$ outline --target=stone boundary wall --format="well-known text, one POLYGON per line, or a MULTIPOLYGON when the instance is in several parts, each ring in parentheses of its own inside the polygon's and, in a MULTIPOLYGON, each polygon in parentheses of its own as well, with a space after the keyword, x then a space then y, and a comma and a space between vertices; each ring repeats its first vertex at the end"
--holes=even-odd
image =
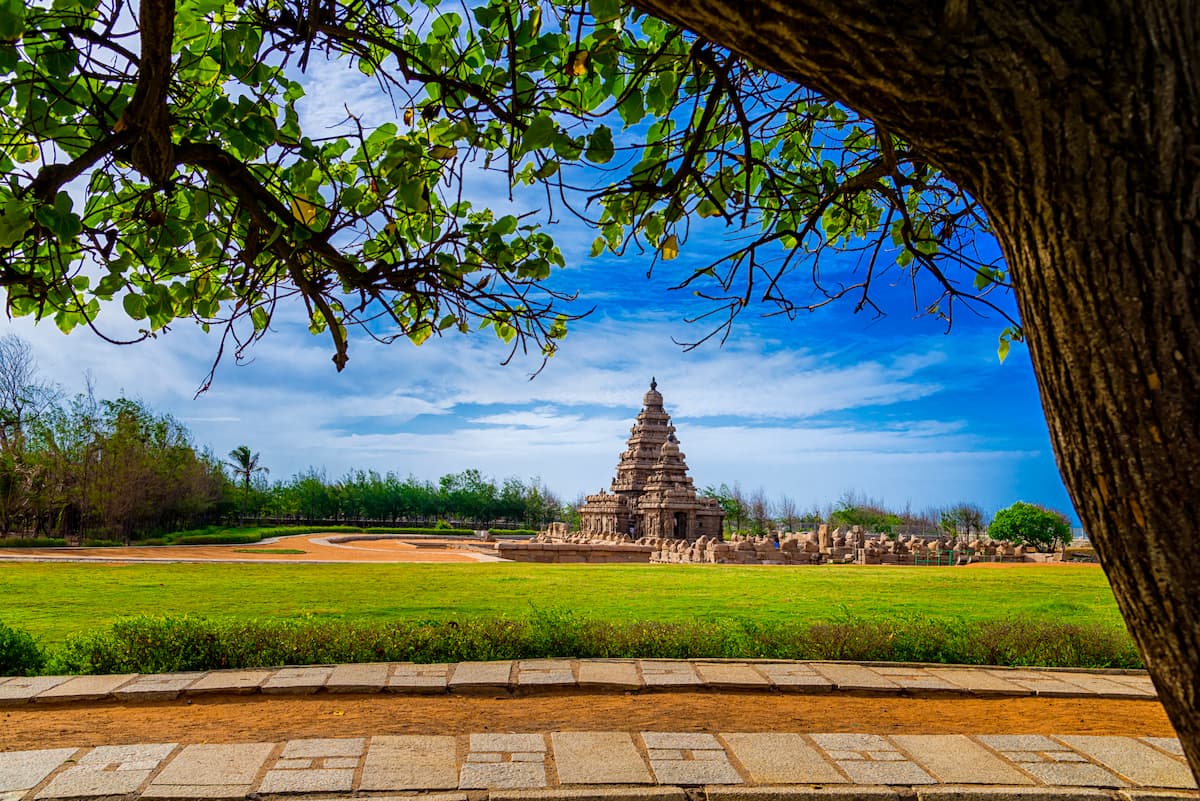
POLYGON ((653 550, 650 546, 630 543, 607 542, 594 544, 588 543, 516 542, 502 541, 494 544, 494 552, 496 556, 513 561, 560 564, 565 563, 585 563, 600 564, 623 563, 650 563, 653 550))
POLYGON ((870 535, 859 527, 831 529, 823 525, 816 531, 777 533, 771 536, 735 535, 729 542, 706 536, 693 541, 666 538, 644 537, 635 541, 626 534, 571 534, 563 523, 554 523, 523 549, 497 547, 497 556, 518 561, 555 562, 633 562, 704 564, 774 565, 858 564, 878 565, 953 566, 982 562, 1045 562, 1062 561, 1058 553, 1040 553, 1023 547, 974 539, 902 537, 893 540, 883 535, 870 535), (630 549, 637 549, 638 557, 629 559, 630 549))

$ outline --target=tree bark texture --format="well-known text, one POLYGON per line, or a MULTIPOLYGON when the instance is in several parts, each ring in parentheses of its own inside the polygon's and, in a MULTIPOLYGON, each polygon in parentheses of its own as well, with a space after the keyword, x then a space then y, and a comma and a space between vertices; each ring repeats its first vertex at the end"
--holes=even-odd
POLYGON ((1200 777, 1200 253, 1200 9, 1188 0, 948 0, 944 4, 897 0, 635 0, 640 8, 684 26, 758 64, 839 100, 910 142, 986 206, 1008 261, 1058 465, 1195 774, 1200 777))

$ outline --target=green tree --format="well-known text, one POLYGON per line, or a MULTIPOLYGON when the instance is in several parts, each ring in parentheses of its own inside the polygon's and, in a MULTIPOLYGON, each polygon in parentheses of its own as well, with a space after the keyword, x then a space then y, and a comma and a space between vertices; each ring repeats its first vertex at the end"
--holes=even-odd
POLYGON ((987 533, 990 539, 1033 546, 1043 549, 1052 549, 1061 545, 1065 546, 1071 541, 1072 535, 1069 521, 1063 513, 1038 505, 1022 502, 1017 502, 997 512, 987 529, 987 533))
POLYGON ((241 478, 242 494, 242 499, 239 516, 239 525, 244 523, 247 505, 252 489, 252 478, 257 474, 266 474, 270 472, 267 467, 260 465, 260 453, 251 451, 247 445, 239 445, 229 452, 229 460, 226 464, 233 470, 235 477, 241 478))
POLYGON ((532 3, 479 0, 466 17, 441 5, 393 2, 283 4, 268 0, 142 0, 133 14, 123 0, 64 0, 48 5, 0 3, 0 275, 11 314, 50 317, 64 330, 88 324, 113 300, 151 336, 181 317, 218 327, 239 351, 266 333, 276 303, 295 297, 344 366, 350 326, 365 324, 369 335, 424 340, 441 331, 488 327, 507 342, 553 352, 567 322, 546 279, 563 257, 533 219, 474 208, 462 198, 469 163, 503 171, 514 186, 537 186, 546 202, 572 202, 598 229, 594 252, 649 248, 658 267, 685 252, 694 222, 709 217, 746 234, 732 252, 684 271, 679 280, 734 315, 758 298, 787 315, 845 297, 858 309, 877 310, 871 287, 889 280, 913 285, 917 307, 949 321, 964 306, 998 311, 988 293, 1012 286, 1020 313, 1001 334, 1001 350, 1022 337, 1028 342, 1059 467, 1194 770, 1200 775, 1200 540, 1174 537, 1200 519, 1200 351, 1196 141, 1200 140, 1197 10, 1181 0, 1048 4, 1024 0, 930 3, 883 0, 806 0, 769 4, 722 0, 638 0, 636 15, 612 0, 532 3), (339 56, 393 93, 400 119, 369 131, 352 114, 344 131, 303 132, 295 106, 304 89, 291 72, 339 56), (798 262, 832 248, 863 253, 856 279, 832 285, 798 262), (620 164, 588 204, 570 196, 580 165, 620 164), (991 228, 1005 260, 980 261, 973 234, 991 228), (615 133, 645 140, 617 162, 615 133), (816 281, 816 296, 790 283, 798 275, 816 281))
POLYGON ((983 532, 984 528, 984 516, 983 511, 977 504, 969 503, 961 503, 943 510, 938 515, 938 527, 949 536, 964 536, 968 538, 983 532))

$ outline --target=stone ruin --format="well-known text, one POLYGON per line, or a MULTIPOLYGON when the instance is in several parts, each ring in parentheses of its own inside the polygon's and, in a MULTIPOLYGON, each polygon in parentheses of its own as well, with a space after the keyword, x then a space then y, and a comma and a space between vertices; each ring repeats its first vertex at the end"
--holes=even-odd
POLYGON ((727 541, 705 535, 692 541, 650 536, 635 539, 626 534, 569 532, 564 524, 553 524, 552 528, 539 534, 535 540, 500 555, 522 561, 561 562, 629 562, 764 565, 873 564, 929 566, 954 566, 977 562, 1024 561, 1048 561, 1058 557, 1020 546, 983 540, 948 537, 925 538, 917 536, 901 537, 894 540, 882 534, 868 534, 859 526, 832 528, 823 524, 815 531, 776 533, 769 536, 735 535, 727 541))

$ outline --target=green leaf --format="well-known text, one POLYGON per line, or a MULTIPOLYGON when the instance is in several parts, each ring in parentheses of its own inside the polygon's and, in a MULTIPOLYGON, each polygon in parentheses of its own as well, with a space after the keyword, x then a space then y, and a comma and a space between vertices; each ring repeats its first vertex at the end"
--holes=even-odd
POLYGON ((589 9, 594 19, 597 23, 610 22, 617 19, 621 13, 621 5, 620 0, 590 0, 589 5, 589 9))
POLYGON ((600 126, 588 138, 588 144, 584 156, 590 161, 596 164, 604 164, 609 162, 613 157, 615 153, 611 129, 606 126, 600 126))
POLYGON ((141 295, 133 294, 126 294, 121 301, 126 312, 131 319, 138 320, 145 319, 147 315, 145 298, 141 295))
POLYGON ((540 149, 552 143, 557 127, 550 115, 544 114, 533 119, 528 126, 522 139, 522 151, 529 152, 540 149))
POLYGON ((0 0, 0 41, 7 42, 17 42, 25 31, 26 23, 26 10, 24 0, 0 0))

